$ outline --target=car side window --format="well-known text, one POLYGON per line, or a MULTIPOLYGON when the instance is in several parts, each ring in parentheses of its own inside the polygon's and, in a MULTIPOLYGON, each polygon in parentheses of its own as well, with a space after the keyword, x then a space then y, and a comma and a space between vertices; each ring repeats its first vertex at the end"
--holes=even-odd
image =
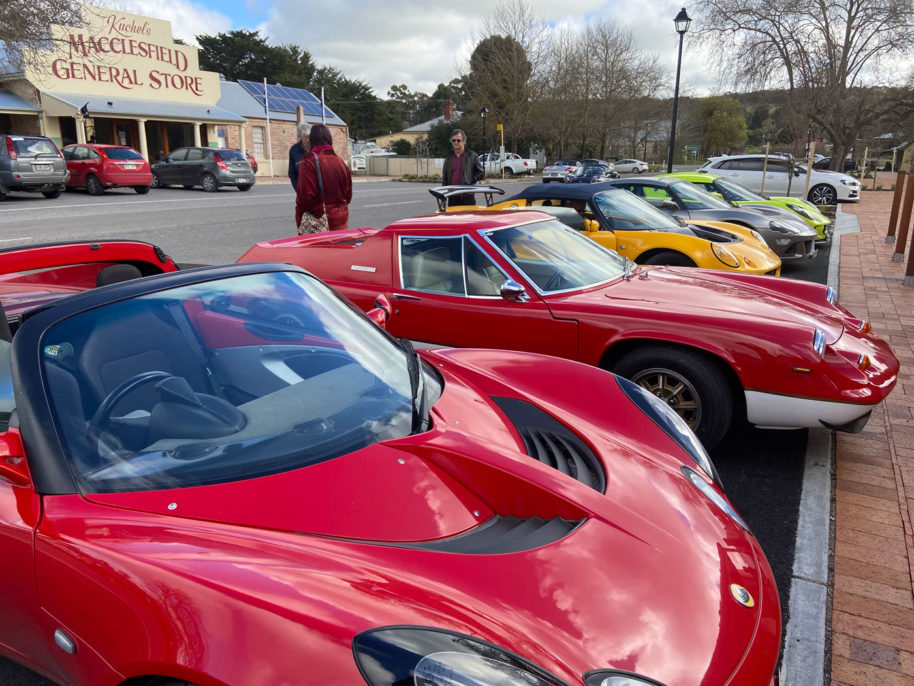
POLYGON ((411 290, 466 296, 463 273, 463 239, 460 235, 448 237, 400 237, 400 257, 401 279, 404 288, 411 290))
POLYGON ((642 197, 655 207, 660 208, 665 200, 674 201, 665 188, 649 186, 642 186, 642 197))
POLYGON ((743 171, 754 171, 761 172, 763 168, 763 160, 758 158, 745 158, 736 161, 738 170, 743 171))
POLYGON ((775 161, 769 159, 768 164, 768 171, 783 173, 789 173, 789 168, 787 163, 783 161, 775 161))
POLYGON ((72 149, 71 158, 73 160, 82 160, 87 159, 87 153, 88 149, 82 146, 78 146, 72 149))
POLYGON ((204 157, 203 151, 199 149, 189 149, 187 153, 187 158, 186 156, 187 161, 202 160, 204 157))
POLYGON ((508 278, 480 247, 468 237, 464 237, 465 270, 466 278, 467 294, 471 296, 499 296, 502 284, 508 278))
POLYGON ((169 154, 170 161, 182 161, 186 159, 187 152, 187 148, 181 148, 169 154))
POLYGON ((86 154, 87 159, 96 159, 100 157, 100 155, 96 150, 90 149, 86 149, 87 155, 86 154))

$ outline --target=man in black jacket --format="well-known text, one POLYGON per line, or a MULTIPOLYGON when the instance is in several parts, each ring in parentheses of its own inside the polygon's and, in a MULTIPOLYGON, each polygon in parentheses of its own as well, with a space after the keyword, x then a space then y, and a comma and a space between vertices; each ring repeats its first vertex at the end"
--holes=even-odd
MULTIPOLYGON (((450 136, 453 151, 445 159, 443 167, 442 180, 442 185, 474 185, 485 178, 484 169, 477 153, 466 148, 466 135, 461 129, 455 129, 450 136)), ((475 205, 475 198, 473 194, 468 194, 449 197, 449 206, 460 205, 475 205)))
POLYGON ((288 174, 293 187, 297 192, 299 166, 302 159, 309 151, 310 147, 309 142, 310 125, 304 122, 297 124, 297 131, 299 140, 296 144, 292 145, 289 151, 289 163, 288 174))

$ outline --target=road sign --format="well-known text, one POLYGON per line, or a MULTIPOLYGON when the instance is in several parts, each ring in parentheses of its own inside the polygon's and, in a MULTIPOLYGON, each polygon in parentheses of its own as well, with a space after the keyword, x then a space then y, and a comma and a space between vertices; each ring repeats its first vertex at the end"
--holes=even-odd
POLYGON ((701 145, 687 145, 683 148, 690 151, 695 150, 695 151, 700 150, 701 145))

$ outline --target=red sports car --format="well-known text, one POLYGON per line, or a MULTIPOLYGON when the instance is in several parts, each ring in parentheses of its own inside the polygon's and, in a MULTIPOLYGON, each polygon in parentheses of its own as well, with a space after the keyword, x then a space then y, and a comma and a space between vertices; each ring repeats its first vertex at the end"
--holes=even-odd
POLYGON ((487 212, 427 216, 399 221, 382 230, 355 229, 278 240, 255 245, 240 260, 285 262, 303 266, 364 308, 371 307, 378 291, 390 298, 395 308, 388 327, 392 334, 434 344, 526 350, 582 361, 629 377, 665 401, 681 415, 710 449, 723 437, 737 412, 759 427, 790 428, 824 425, 832 429, 860 431, 874 406, 892 390, 900 366, 888 344, 837 303, 833 289, 800 281, 711 270, 637 266, 541 212, 487 212))
MULTIPOLYGON (((526 353, 484 350, 416 351, 391 337, 317 279, 290 265, 245 264, 152 275, 94 289, 76 268, 71 294, 48 300, 54 283, 67 287, 66 272, 50 279, 36 309, 25 309, 25 290, 0 288, 0 301, 15 291, 18 316, 0 340, 0 553, 5 573, 0 615, 0 652, 62 683, 78 686, 342 684, 454 686, 510 683, 543 686, 773 685, 780 638, 779 604, 772 574, 757 542, 724 496, 708 455, 676 414, 636 384, 584 364, 526 353)), ((391 313, 383 298, 370 315, 379 322, 391 313)))
POLYGON ((148 162, 138 151, 127 146, 85 143, 65 146, 62 150, 70 175, 66 188, 85 188, 91 195, 102 195, 108 188, 121 187, 131 187, 139 194, 148 194, 152 181, 152 173, 148 162))

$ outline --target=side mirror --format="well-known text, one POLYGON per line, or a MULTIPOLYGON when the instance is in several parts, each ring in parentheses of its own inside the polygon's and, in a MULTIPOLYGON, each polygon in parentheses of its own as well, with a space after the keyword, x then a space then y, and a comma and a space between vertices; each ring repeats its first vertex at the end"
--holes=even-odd
POLYGON ((367 312, 370 319, 382 328, 385 328, 392 312, 392 308, 388 299, 384 294, 377 294, 375 302, 375 307, 367 312))
POLYGON ((20 438, 16 433, 0 434, 0 477, 17 486, 27 486, 30 482, 30 476, 28 471, 20 438))
POLYGON ((679 210, 679 206, 675 201, 668 199, 663 199, 659 207, 664 210, 668 210, 675 211, 679 210))
POLYGON ((530 298, 523 286, 514 280, 508 279, 501 284, 500 291, 500 295, 503 299, 518 302, 529 302, 530 298))

